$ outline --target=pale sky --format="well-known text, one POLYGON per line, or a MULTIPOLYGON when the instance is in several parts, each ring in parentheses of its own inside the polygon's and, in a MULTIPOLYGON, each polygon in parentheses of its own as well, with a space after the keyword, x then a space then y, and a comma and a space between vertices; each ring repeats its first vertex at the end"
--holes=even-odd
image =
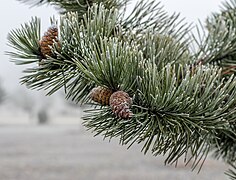
MULTIPOLYGON (((15 89, 20 88, 19 81, 23 67, 17 66, 10 62, 8 56, 6 56, 4 52, 9 50, 9 47, 6 46, 7 40, 7 35, 10 30, 16 28, 20 27, 21 24, 30 21, 31 17, 34 16, 40 17, 42 21, 42 32, 46 30, 49 24, 50 16, 57 15, 56 11, 51 7, 46 7, 48 6, 30 8, 26 5, 22 4, 15 0, 5 0, 0 7, 0 20, 1 24, 0 33, 0 77, 4 84, 4 88, 10 91, 15 89)), ((160 1, 164 6, 166 11, 171 13, 176 12, 181 12, 181 17, 185 17, 187 22, 197 22, 199 18, 202 22, 212 12, 219 11, 219 7, 222 1, 223 0, 164 0, 160 1)), ((132 1, 136 2, 135 0, 132 1)))

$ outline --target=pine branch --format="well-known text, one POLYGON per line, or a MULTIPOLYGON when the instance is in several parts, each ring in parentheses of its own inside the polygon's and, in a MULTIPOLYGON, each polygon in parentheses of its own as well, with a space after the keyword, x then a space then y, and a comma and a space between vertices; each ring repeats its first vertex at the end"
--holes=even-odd
POLYGON ((182 39, 176 37, 171 35, 165 35, 158 33, 153 30, 145 33, 138 39, 138 43, 139 49, 143 54, 145 59, 149 61, 154 62, 160 70, 168 64, 190 64, 191 58, 191 54, 188 46, 188 42, 182 39))
POLYGON ((21 28, 14 30, 11 31, 8 36, 8 45, 13 48, 16 52, 7 52, 7 54, 11 56, 13 60, 16 64, 21 65, 37 62, 40 57, 41 57, 41 53, 39 49, 40 31, 40 19, 36 18, 32 18, 31 22, 27 24, 27 23, 21 26, 21 28))
POLYGON ((101 4, 101 3, 104 4, 107 9, 115 8, 119 9, 123 7, 127 4, 129 0, 122 0, 124 1, 118 0, 17 0, 19 1, 27 4, 32 6, 36 6, 43 5, 45 4, 54 6, 61 14, 64 14, 68 12, 77 12, 81 18, 83 15, 83 14, 87 13, 88 8, 94 4, 94 3, 101 4))
POLYGON ((236 37, 235 39, 236 29, 235 27, 236 23, 236 8, 234 0, 229 1, 224 3, 220 13, 214 13, 209 17, 207 18, 206 23, 207 33, 204 32, 206 30, 202 29, 205 35, 201 40, 203 42, 196 42, 199 46, 199 53, 197 58, 203 63, 205 64, 209 63, 217 65, 223 68, 222 75, 225 76, 229 76, 235 73, 236 71, 235 67, 236 63, 235 58, 236 60, 236 37))
POLYGON ((214 150, 213 148, 215 158, 219 159, 223 159, 225 162, 232 163, 236 162, 236 126, 234 118, 235 120, 235 115, 231 116, 229 120, 230 124, 229 128, 229 132, 225 133, 225 132, 218 131, 217 136, 218 137, 216 140, 214 150))
POLYGON ((236 165, 235 165, 231 163, 230 162, 230 167, 231 165, 232 169, 229 169, 225 174, 232 180, 236 180, 236 165))
POLYGON ((126 14, 127 18, 122 18, 125 17, 125 12, 124 12, 120 22, 122 29, 126 32, 125 34, 129 36, 134 36, 134 38, 138 38, 150 31, 152 32, 152 31, 156 34, 161 34, 175 39, 178 41, 182 41, 184 36, 186 36, 190 29, 190 26, 185 23, 183 19, 179 19, 179 14, 173 13, 175 14, 170 15, 166 12, 159 2, 153 0, 149 2, 141 1, 137 2, 133 10, 130 14, 126 14), (131 31, 130 33, 128 32, 131 31))
POLYGON ((88 52, 84 53, 86 57, 82 63, 79 61, 75 61, 78 68, 82 72, 91 80, 95 82, 98 85, 103 85, 108 87, 114 90, 119 90, 120 88, 128 90, 132 87, 126 87, 126 84, 129 84, 127 77, 136 77, 137 66, 138 58, 134 52, 130 49, 128 44, 119 42, 115 37, 111 39, 100 39, 99 43, 97 40, 89 41, 88 47, 86 44, 88 52))
POLYGON ((221 6, 222 12, 235 11, 236 5, 236 4, 235 0, 231 0, 223 2, 222 3, 222 8, 221 6))
MULTIPOLYGON (((109 10, 105 9, 105 7, 101 5, 95 5, 88 11, 87 15, 84 16, 84 20, 82 24, 78 20, 79 15, 76 13, 69 13, 61 19, 61 34, 62 50, 64 54, 68 57, 72 59, 73 64, 76 65, 80 72, 83 72, 82 78, 75 78, 85 82, 88 87, 84 89, 84 84, 74 86, 72 82, 68 87, 69 89, 67 96, 67 98, 73 98, 77 103, 79 99, 86 99, 87 96, 96 83, 99 85, 100 83, 94 79, 91 80, 83 70, 89 71, 85 68, 97 68, 91 64, 87 64, 86 60, 89 58, 95 58, 93 56, 97 56, 97 58, 100 58, 100 54, 102 50, 101 48, 102 42, 101 38, 105 38, 114 36, 118 36, 118 32, 116 26, 117 25, 118 11, 113 9, 109 10), (91 51, 96 54, 91 55, 91 51), (91 50, 88 48, 93 48, 91 50), (82 96, 87 95, 84 97, 82 96)), ((99 76, 96 73, 94 77, 99 76)), ((114 64, 110 64, 111 68, 114 64)), ((116 80, 110 79, 114 82, 116 80)), ((102 85, 106 86, 106 83, 102 85)), ((113 77, 117 75, 116 73, 113 77)), ((105 60, 108 62, 108 59, 105 60)), ((114 72, 110 72, 111 74, 114 72)))
POLYGON ((129 16, 125 18, 124 14, 117 9, 124 6, 123 2, 107 0, 103 3, 99 1, 91 6, 92 1, 40 1, 30 1, 39 4, 47 3, 62 7, 66 13, 61 18, 60 24, 57 28, 59 33, 58 37, 52 37, 48 46, 43 43, 40 34, 40 22, 37 18, 17 29, 10 32, 8 38, 9 44, 16 52, 8 52, 16 64, 30 64, 30 68, 27 68, 21 82, 33 89, 46 89, 50 95, 64 87, 68 99, 78 102, 94 104, 90 96, 92 88, 100 86, 109 90, 110 94, 121 90, 127 95, 128 103, 121 101, 132 116, 118 116, 110 102, 103 104, 95 103, 85 116, 83 124, 94 131, 96 135, 101 134, 106 138, 120 137, 120 144, 126 144, 130 146, 134 143, 139 143, 143 145, 142 151, 146 153, 151 151, 153 155, 167 155, 166 164, 177 163, 180 157, 185 156, 184 160, 187 165, 193 158, 192 170, 202 164, 210 151, 215 152, 215 158, 223 158, 226 162, 235 163, 235 149, 236 83, 234 75, 228 75, 235 71, 235 21, 235 2, 228 3, 220 14, 214 14, 208 19, 207 24, 208 33, 202 38, 204 42, 197 42, 199 46, 199 52, 193 55, 189 48, 189 36, 190 28, 179 19, 179 15, 174 14, 169 16, 158 3, 152 1, 148 3, 139 2, 129 16), (190 65, 196 58, 201 59, 202 63, 197 66, 190 65), (46 46, 48 53, 42 54, 42 44, 46 46), (222 78, 223 73, 227 74, 227 78, 222 78), (132 98, 132 107, 130 98, 132 98))
MULTIPOLYGON (((236 95, 235 83, 231 78, 225 85, 220 79, 220 73, 215 69, 203 67, 196 70, 196 73, 193 77, 189 71, 184 75, 183 67, 178 67, 175 73, 176 67, 168 66, 159 72, 156 67, 152 65, 142 78, 139 81, 140 85, 136 94, 134 94, 132 111, 134 114, 134 118, 127 120, 122 120, 112 116, 112 111, 108 108, 104 108, 91 110, 84 118, 84 125, 90 129, 93 129, 96 133, 96 135, 101 134, 110 138, 119 136, 122 144, 144 143, 143 150, 146 154, 149 150, 155 155, 168 154, 166 163, 176 163, 180 157, 189 153, 194 160, 193 168, 195 168, 208 153, 211 142, 215 139, 216 131, 221 130, 228 133, 228 117, 227 113, 236 113, 232 107, 235 103, 233 96, 236 95), (184 79, 180 84, 177 80, 180 75, 184 79), (231 97, 227 98, 230 91, 231 97)), ((186 164, 190 159, 186 159, 186 164)))

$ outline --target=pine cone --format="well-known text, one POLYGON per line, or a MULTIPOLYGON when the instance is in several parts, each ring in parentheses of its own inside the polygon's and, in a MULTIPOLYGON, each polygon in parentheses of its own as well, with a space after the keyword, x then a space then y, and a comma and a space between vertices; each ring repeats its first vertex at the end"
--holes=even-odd
POLYGON ((97 87, 92 89, 90 96, 91 96, 92 100, 101 104, 102 105, 109 105, 109 99, 113 92, 112 90, 104 87, 99 86, 97 87))
POLYGON ((131 112, 130 107, 132 103, 132 99, 129 97, 128 93, 127 93, 123 91, 117 91, 112 94, 110 98, 110 105, 114 114, 115 114, 119 117, 125 119, 132 117, 133 113, 131 112))
POLYGON ((46 31, 44 35, 40 41, 40 50, 42 54, 43 58, 47 58, 45 57, 50 56, 52 57, 54 55, 51 49, 51 45, 52 47, 55 41, 59 47, 59 44, 60 46, 58 39, 58 28, 55 26, 50 27, 47 31, 46 31))

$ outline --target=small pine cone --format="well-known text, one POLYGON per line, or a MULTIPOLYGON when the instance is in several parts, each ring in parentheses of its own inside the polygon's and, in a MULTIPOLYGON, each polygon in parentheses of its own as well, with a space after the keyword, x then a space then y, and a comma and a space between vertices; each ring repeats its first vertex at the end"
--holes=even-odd
POLYGON ((112 94, 110 98, 110 105, 114 114, 121 118, 126 119, 132 117, 133 113, 131 112, 130 107, 132 103, 132 99, 129 97, 128 93, 127 93, 123 91, 117 91, 112 94))
POLYGON ((111 94, 112 96, 113 91, 110 89, 103 87, 99 86, 97 87, 92 89, 90 96, 91 96, 92 100, 101 104, 102 105, 109 105, 109 101, 111 94))
POLYGON ((58 39, 58 28, 55 26, 50 27, 48 30, 47 30, 42 38, 39 43, 40 45, 40 50, 44 59, 45 58, 48 56, 53 56, 53 52, 52 52, 51 48, 53 45, 55 41, 59 47, 60 45, 58 39))

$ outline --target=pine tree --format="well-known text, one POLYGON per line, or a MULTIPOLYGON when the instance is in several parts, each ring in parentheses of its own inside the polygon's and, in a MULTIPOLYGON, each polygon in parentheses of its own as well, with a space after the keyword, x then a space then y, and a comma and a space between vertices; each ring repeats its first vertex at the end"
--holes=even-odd
POLYGON ((179 18, 179 14, 168 15, 160 4, 155 1, 139 1, 128 16, 125 8, 129 0, 18 0, 31 5, 49 4, 56 7, 61 15, 59 21, 52 21, 52 25, 42 36, 40 26, 40 19, 35 17, 29 22, 10 32, 8 37, 9 45, 14 49, 8 53, 17 65, 30 64, 30 68, 26 68, 20 82, 31 89, 41 89, 47 91, 47 95, 51 95, 60 89, 64 89, 66 98, 76 103, 91 104, 91 109, 87 110, 83 120, 83 125, 97 135, 101 135, 105 138, 119 138, 121 144, 131 146, 135 143, 142 143, 144 153, 151 152, 154 156, 165 155, 165 164, 177 163, 182 156, 186 164, 192 162, 192 169, 196 168, 200 170, 205 159, 209 153, 213 153, 215 158, 222 159, 232 167, 227 173, 231 179, 236 179, 236 76, 236 0, 230 0, 222 4, 221 12, 211 14, 203 25, 192 27, 179 18), (192 33, 192 28, 197 29, 197 36, 192 33))
MULTIPOLYGON (((0 83, 0 105, 4 102, 6 94, 4 89, 3 88, 1 84, 0 83)), ((1 80, 0 82, 1 83, 1 80)))

